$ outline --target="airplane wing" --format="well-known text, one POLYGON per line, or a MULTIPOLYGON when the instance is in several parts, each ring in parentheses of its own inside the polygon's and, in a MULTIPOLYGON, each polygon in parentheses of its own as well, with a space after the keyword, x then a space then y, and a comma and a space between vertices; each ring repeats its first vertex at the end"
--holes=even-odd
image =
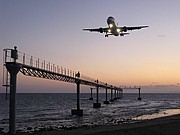
POLYGON ((125 31, 132 30, 130 31, 134 30, 137 30, 148 27, 150 26, 141 26, 129 27, 123 26, 125 27, 119 27, 122 31, 127 32, 125 31))
POLYGON ((103 33, 104 32, 108 32, 108 28, 96 28, 94 29, 84 29, 82 30, 93 32, 98 32, 103 33))

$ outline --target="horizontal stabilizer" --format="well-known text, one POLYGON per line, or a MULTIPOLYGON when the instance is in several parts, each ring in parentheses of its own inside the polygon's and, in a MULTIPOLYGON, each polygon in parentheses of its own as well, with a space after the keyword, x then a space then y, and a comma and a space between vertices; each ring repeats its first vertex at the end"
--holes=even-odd
POLYGON ((120 36, 128 35, 130 33, 120 33, 120 36))

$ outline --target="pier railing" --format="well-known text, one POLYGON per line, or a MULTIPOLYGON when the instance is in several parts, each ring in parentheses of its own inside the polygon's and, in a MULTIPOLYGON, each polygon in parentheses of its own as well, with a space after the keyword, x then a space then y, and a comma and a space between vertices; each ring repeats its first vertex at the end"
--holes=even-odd
MULTIPOLYGON (((17 57, 16 62, 21 64, 25 66, 27 66, 38 69, 44 70, 55 73, 74 78, 78 77, 75 75, 80 71, 75 71, 68 68, 63 67, 53 63, 31 55, 18 51, 17 52, 17 56, 13 56, 12 52, 13 54, 14 49, 4 49, 4 63, 13 62, 14 62, 14 57, 17 57)), ((79 79, 84 80, 90 82, 92 82, 97 83, 97 79, 95 79, 86 75, 82 74, 79 77, 79 79)), ((100 81, 98 81, 98 84, 100 85, 104 85, 107 83, 100 81)))

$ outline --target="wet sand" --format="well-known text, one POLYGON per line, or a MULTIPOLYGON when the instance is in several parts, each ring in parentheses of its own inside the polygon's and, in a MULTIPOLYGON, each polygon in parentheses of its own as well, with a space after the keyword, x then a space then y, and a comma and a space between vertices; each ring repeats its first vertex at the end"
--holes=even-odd
POLYGON ((45 131, 41 131, 29 134, 27 133, 17 133, 17 135, 179 135, 180 133, 180 114, 178 115, 176 115, 159 118, 148 120, 143 121, 129 124, 128 123, 126 124, 110 126, 102 126, 91 128, 86 128, 88 127, 71 130, 57 131, 59 130, 45 131))

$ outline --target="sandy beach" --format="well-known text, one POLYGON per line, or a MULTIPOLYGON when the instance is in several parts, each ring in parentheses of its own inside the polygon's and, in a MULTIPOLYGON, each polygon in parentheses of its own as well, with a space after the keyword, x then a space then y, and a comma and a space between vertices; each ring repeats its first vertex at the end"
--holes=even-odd
MULTIPOLYGON (((172 115, 174 116, 170 116, 159 118, 148 120, 143 121, 129 124, 128 123, 126 124, 110 126, 102 126, 91 128, 81 128, 72 130, 56 131, 58 130, 46 131, 42 131, 31 133, 31 135, 179 135, 180 133, 180 115, 172 115)), ((17 133, 17 135, 23 135, 21 134, 30 135, 27 133, 17 133)))

